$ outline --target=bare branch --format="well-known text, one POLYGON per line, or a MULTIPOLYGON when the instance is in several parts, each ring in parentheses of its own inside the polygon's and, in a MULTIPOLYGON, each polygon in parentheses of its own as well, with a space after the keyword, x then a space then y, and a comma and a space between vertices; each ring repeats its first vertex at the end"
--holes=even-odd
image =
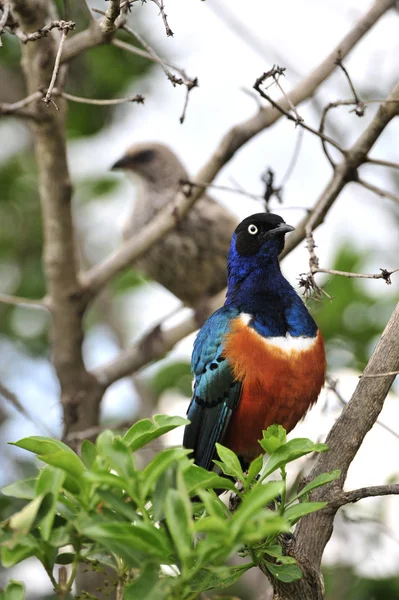
POLYGON ((37 417, 30 414, 19 400, 16 394, 0 383, 0 395, 6 400, 24 417, 30 422, 41 429, 46 435, 54 436, 54 433, 37 417))
POLYGON ((395 376, 399 374, 399 371, 388 371, 390 372, 378 373, 373 373, 360 375, 359 377, 368 377, 372 378, 379 377, 388 377, 395 376))
POLYGON ((399 484, 387 484, 385 485, 373 486, 361 488, 347 492, 342 492, 338 497, 334 497, 328 504, 335 509, 337 509, 342 506, 351 503, 355 503, 362 499, 371 497, 391 495, 395 495, 399 494, 399 484))
POLYGON ((40 116, 37 113, 24 110, 24 108, 30 104, 43 98, 43 93, 39 91, 34 93, 23 99, 14 103, 0 103, 0 115, 10 115, 23 118, 30 120, 36 121, 40 120, 40 116))
MULTIPOLYGON (((338 391, 337 384, 337 380, 327 374, 326 381, 328 389, 332 390, 340 403, 344 406, 348 405, 348 401, 343 398, 342 394, 338 391)), ((377 424, 388 432, 396 438, 399 439, 399 433, 394 430, 384 423, 377 418, 376 423, 377 424)), ((388 374, 380 374, 381 376, 392 375, 396 373, 392 372, 388 374)), ((379 375, 370 374, 369 376, 372 377, 379 376, 379 375)), ((364 378, 364 375, 359 376, 364 378)))
POLYGON ((36 300, 20 297, 10 295, 2 293, 0 293, 0 303, 2 303, 16 306, 21 305, 29 308, 40 309, 48 309, 47 300, 46 298, 36 300))
POLYGON ((372 164, 380 166, 384 166, 390 168, 399 169, 399 163, 397 163, 385 160, 379 159, 375 159, 368 157, 367 158, 365 162, 369 164, 372 164))
POLYGON ((132 96, 124 98, 102 99, 96 99, 79 97, 65 92, 59 92, 56 88, 53 92, 53 95, 59 95, 68 100, 79 103, 102 106, 107 106, 123 104, 124 103, 135 102, 139 104, 143 104, 145 100, 143 96, 139 94, 132 96))
POLYGON ((2 6, 2 15, 0 21, 0 49, 2 46, 2 41, 1 36, 4 30, 4 28, 7 22, 10 12, 10 5, 8 0, 5 0, 2 6))
MULTIPOLYGON (((380 269, 381 272, 376 274, 368 274, 352 272, 348 272, 331 269, 327 269, 318 267, 318 260, 314 251, 314 241, 311 247, 308 244, 308 248, 310 255, 309 263, 310 265, 310 270, 308 274, 302 274, 299 282, 299 286, 304 288, 304 294, 307 298, 313 293, 317 299, 324 295, 331 300, 331 296, 322 288, 318 286, 313 276, 318 273, 323 273, 333 275, 343 276, 351 278, 376 279, 383 279, 387 284, 391 285, 391 275, 399 271, 398 269, 391 271, 384 269, 380 269)), ((313 234, 308 237, 313 241, 313 234)))
MULTIPOLYGON (((61 385, 61 399, 64 410, 64 425, 66 431, 96 425, 98 418, 98 406, 104 391, 101 385, 85 369, 82 354, 83 329, 82 320, 84 309, 82 294, 77 275, 77 260, 72 219, 71 202, 72 189, 67 164, 65 136, 65 101, 61 100, 58 111, 49 111, 44 104, 39 102, 35 108, 41 120, 32 124, 32 130, 39 176, 39 187, 43 219, 44 243, 44 268, 47 285, 47 295, 51 313, 51 341, 53 362, 61 385)), ((58 48, 56 39, 50 35, 41 39, 40 44, 27 44, 22 47, 23 57, 22 64, 24 68, 29 95, 46 88, 54 70, 58 48)), ((13 11, 25 32, 36 31, 49 19, 50 2, 29 3, 24 0, 13 0, 13 11)))
POLYGON ((167 19, 167 15, 165 11, 165 7, 163 1, 164 0, 152 0, 158 7, 164 23, 166 34, 169 37, 173 37, 174 33, 173 32, 169 26, 167 19))
POLYGON ((185 317, 180 323, 173 327, 167 328, 166 324, 162 323, 153 328, 150 332, 146 334, 135 344, 129 348, 123 351, 112 361, 95 369, 92 373, 105 388, 122 377, 134 373, 147 364, 152 361, 161 358, 174 347, 176 343, 196 330, 201 325, 204 320, 223 304, 225 295, 225 291, 210 299, 207 306, 202 307, 201 313, 202 321, 201 323, 196 319, 193 313, 185 317))
POLYGON ((284 250, 281 256, 285 256, 293 249, 306 237, 309 245, 312 233, 323 221, 328 211, 348 182, 357 180, 357 170, 365 160, 369 152, 383 130, 399 112, 399 84, 397 84, 385 102, 381 104, 373 119, 350 149, 346 151, 345 159, 336 166, 334 173, 309 215, 305 216, 296 227, 295 231, 288 237, 284 250))
POLYGON ((339 66, 345 75, 346 77, 354 97, 353 103, 357 106, 354 111, 357 116, 364 116, 365 105, 360 99, 356 91, 348 71, 343 64, 342 59, 340 52, 339 51, 336 61, 337 66, 339 66))
POLYGON ((95 426, 79 431, 70 432, 65 438, 65 442, 70 445, 75 445, 80 442, 86 439, 94 439, 103 431, 107 429, 112 429, 113 431, 122 430, 126 430, 133 424, 129 421, 124 421, 115 424, 101 425, 95 426))
POLYGON ((355 181, 360 185, 378 195, 378 196, 387 198, 393 200, 394 202, 399 203, 399 196, 387 190, 384 190, 375 185, 368 182, 367 182, 359 177, 357 177, 355 181))
POLYGON ((334 140, 312 127, 306 124, 303 119, 299 116, 288 94, 284 94, 284 98, 288 104, 291 111, 293 106, 294 108, 295 116, 290 113, 282 104, 273 100, 261 87, 262 85, 268 77, 272 77, 275 79, 277 71, 282 69, 278 67, 274 68, 270 71, 266 72, 255 81, 254 89, 276 109, 297 125, 298 125, 329 143, 337 149, 343 154, 345 154, 345 150, 334 140))
POLYGON ((75 24, 71 22, 67 23, 64 23, 64 25, 59 27, 61 31, 61 38, 56 56, 54 67, 50 83, 42 102, 48 105, 51 101, 58 111, 57 105, 52 101, 51 96, 57 77, 60 66, 60 60, 65 39, 68 33, 71 29, 75 27, 75 24))
POLYGON ((118 17, 120 13, 120 0, 109 0, 109 7, 106 11, 103 19, 101 19, 99 26, 101 30, 104 34, 108 34, 112 32, 116 29, 115 22, 118 17))
POLYGON ((73 21, 55 20, 45 25, 37 30, 31 33, 27 34, 22 31, 17 27, 12 27, 11 30, 21 42, 25 44, 29 42, 34 42, 47 36, 53 29, 57 29, 61 31, 61 32, 65 31, 67 32, 75 28, 75 24, 73 21))
MULTIPOLYGON (((311 472, 301 486, 318 475, 338 468, 341 472, 340 478, 333 482, 311 492, 310 501, 325 501, 329 503, 326 508, 301 519, 296 527, 295 538, 290 545, 289 554, 295 558, 303 572, 303 577, 296 582, 286 584, 273 579, 276 598, 288 600, 322 599, 324 595, 320 572, 321 557, 332 532, 334 519, 340 503, 334 504, 335 499, 343 499, 342 490, 350 464, 357 453, 365 436, 377 420, 394 376, 381 378, 361 378, 350 400, 333 426, 326 440, 329 451, 318 456, 311 472)), ((399 370, 399 346, 397 342, 399 334, 399 303, 391 317, 378 344, 371 357, 365 370, 365 374, 378 372, 386 368, 393 371, 399 370)), ((347 492, 346 501, 356 501, 363 491, 355 490, 352 497, 351 492, 347 492)), ((377 488, 371 488, 371 493, 377 488)))

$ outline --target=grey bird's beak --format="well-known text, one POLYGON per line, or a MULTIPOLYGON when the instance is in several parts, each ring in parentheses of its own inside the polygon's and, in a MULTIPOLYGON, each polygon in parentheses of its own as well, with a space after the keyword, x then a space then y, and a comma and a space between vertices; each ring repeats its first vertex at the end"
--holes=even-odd
POLYGON ((295 227, 285 223, 281 223, 275 231, 279 234, 282 233, 286 233, 291 232, 295 230, 295 227))
POLYGON ((128 167, 131 160, 131 158, 129 155, 125 155, 118 160, 112 165, 110 169, 112 170, 121 169, 128 167))

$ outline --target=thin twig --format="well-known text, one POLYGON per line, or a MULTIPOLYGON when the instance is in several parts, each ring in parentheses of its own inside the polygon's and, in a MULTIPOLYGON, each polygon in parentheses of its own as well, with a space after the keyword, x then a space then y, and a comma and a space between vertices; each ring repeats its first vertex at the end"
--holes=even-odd
POLYGON ((123 104, 124 103, 135 102, 139 104, 143 104, 145 100, 143 96, 139 94, 132 96, 124 98, 114 99, 96 99, 79 97, 65 92, 60 92, 54 88, 53 95, 59 95, 68 100, 79 103, 94 105, 102 106, 123 104))
POLYGON ((47 36, 51 30, 55 29, 59 29, 61 31, 69 31, 75 28, 76 24, 72 21, 56 20, 45 25, 41 28, 34 32, 26 34, 18 28, 11 28, 12 31, 21 42, 24 43, 33 42, 47 36))
POLYGON ((81 431, 72 431, 66 436, 65 441, 68 445, 75 444, 81 442, 86 439, 94 439, 103 431, 109 429, 115 431, 128 429, 133 424, 129 421, 125 421, 115 424, 101 425, 90 427, 81 431))
POLYGON ((109 8, 105 11, 104 16, 99 25, 102 32, 108 34, 114 31, 116 28, 115 22, 118 17, 120 13, 120 0, 109 0, 109 8))
POLYGON ((47 302, 46 298, 38 299, 37 300, 33 299, 26 298, 0 293, 0 303, 2 303, 17 306, 23 306, 36 309, 48 309, 47 302))
POLYGON ((2 47, 2 41, 1 36, 8 19, 10 12, 10 5, 8 0, 3 1, 2 10, 2 15, 0 21, 0 47, 2 47))
POLYGON ((40 120, 40 116, 34 112, 24 110, 24 108, 30 104, 43 98, 43 93, 39 91, 32 94, 21 100, 14 103, 0 103, 0 115, 11 115, 29 119, 37 121, 40 120))
POLYGON ((304 120, 299 114, 295 106, 289 97, 285 92, 279 81, 279 76, 284 76, 285 68, 276 67, 276 68, 273 67, 271 76, 273 77, 275 83, 279 89, 283 96, 287 102, 291 110, 294 114, 297 120, 298 124, 304 120))
POLYGON ((338 508, 346 504, 358 502, 359 500, 371 497, 391 495, 395 495, 399 494, 399 484, 388 484, 384 485, 374 486, 359 488, 359 489, 341 493, 336 497, 329 501, 328 505, 331 507, 338 508))
POLYGON ((54 432, 51 431, 46 424, 41 421, 35 414, 35 416, 31 415, 21 403, 15 393, 10 390, 0 382, 0 395, 4 398, 22 415, 29 421, 39 428, 47 435, 54 436, 54 432))
POLYGON ((175 67, 171 67, 180 74, 180 79, 169 70, 167 63, 162 59, 158 55, 155 51, 144 39, 140 34, 126 25, 122 25, 122 29, 137 39, 154 61, 160 65, 169 81, 171 82, 174 87, 182 84, 186 86, 186 91, 185 100, 181 117, 180 118, 181 125, 184 121, 187 109, 190 91, 198 86, 198 79, 196 78, 192 79, 187 76, 183 69, 175 67))
POLYGON ((364 116, 364 111, 365 105, 360 99, 357 93, 348 71, 343 64, 341 54, 339 51, 336 61, 336 65, 339 66, 344 73, 346 77, 354 97, 354 104, 356 104, 355 112, 357 116, 364 116))
POLYGON ((74 23, 70 22, 69 23, 65 22, 63 28, 60 27, 61 31, 61 38, 58 49, 56 57, 53 71, 50 83, 45 96, 42 101, 47 105, 51 102, 55 107, 58 111, 58 108, 54 101, 51 99, 51 95, 54 88, 60 65, 60 60, 65 39, 68 33, 75 25, 74 23))
POLYGON ((397 203, 399 203, 399 196, 387 190, 384 190, 375 185, 368 182, 364 180, 359 177, 355 178, 355 182, 378 195, 378 196, 387 198, 392 200, 397 203))
POLYGON ((371 377, 369 378, 378 377, 385 377, 389 376, 398 375, 399 373, 399 371, 388 371, 390 372, 379 373, 363 374, 359 376, 359 378, 364 377, 371 377))
POLYGON ((391 275, 399 271, 399 268, 392 271, 389 271, 385 269, 380 269, 381 273, 373 273, 369 274, 343 271, 338 270, 321 268, 317 267, 318 268, 312 268, 312 274, 319 273, 323 273, 333 275, 343 276, 351 278, 379 279, 383 279, 387 284, 391 284, 391 275))
MULTIPOLYGON (((339 391, 337 387, 338 381, 329 375, 327 375, 326 380, 328 387, 335 395, 339 401, 345 407, 348 403, 339 391)), ((398 433, 387 425, 378 419, 377 419, 376 423, 396 438, 399 439, 399 433, 398 433)), ((369 375, 362 374, 358 377, 368 377, 369 375)), ((376 375, 370 375, 371 377, 376 375)), ((386 376, 385 372, 383 375, 386 376)))
POLYGON ((173 37, 174 34, 169 25, 167 19, 167 15, 165 11, 165 7, 163 1, 164 0, 152 0, 158 7, 164 23, 166 34, 169 37, 173 37))
MULTIPOLYGON (((298 120, 297 116, 294 116, 287 110, 277 102, 273 100, 270 96, 263 91, 260 87, 264 82, 270 75, 270 70, 257 79, 253 87, 256 91, 276 109, 290 120, 294 122, 302 127, 308 131, 323 139, 329 143, 337 149, 338 149, 344 156, 346 152, 336 141, 329 137, 323 134, 319 131, 308 125, 302 120, 298 120)), ((289 99, 289 96, 286 97, 289 99)))
POLYGON ((384 166, 390 168, 399 169, 399 163, 389 161, 381 159, 375 159, 368 157, 367 157, 365 162, 369 164, 372 164, 380 166, 384 166))

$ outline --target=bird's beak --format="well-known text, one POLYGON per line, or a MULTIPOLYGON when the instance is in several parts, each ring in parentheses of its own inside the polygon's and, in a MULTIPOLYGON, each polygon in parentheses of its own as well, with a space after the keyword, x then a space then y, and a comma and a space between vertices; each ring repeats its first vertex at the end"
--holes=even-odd
POLYGON ((128 155, 124 155, 111 166, 111 170, 122 169, 127 168, 129 165, 131 161, 131 157, 128 155))
POLYGON ((295 230, 295 227, 285 223, 281 223, 275 231, 279 234, 282 233, 286 233, 291 232, 295 230))

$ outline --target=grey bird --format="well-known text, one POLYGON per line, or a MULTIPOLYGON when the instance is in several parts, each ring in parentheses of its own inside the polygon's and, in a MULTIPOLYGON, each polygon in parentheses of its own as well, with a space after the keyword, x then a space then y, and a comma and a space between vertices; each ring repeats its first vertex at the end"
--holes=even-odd
MULTIPOLYGON (((238 218, 207 195, 203 195, 176 228, 159 241, 142 257, 136 261, 135 266, 149 277, 161 284, 189 306, 197 306, 226 287, 226 269, 227 255, 232 234, 238 223, 238 218)), ((187 171, 175 153, 166 145, 148 142, 135 144, 113 165, 111 169, 122 169, 137 182, 137 175, 141 183, 132 212, 129 217, 123 233, 126 240, 139 231, 166 205, 173 202, 182 182, 189 179, 187 171)))

